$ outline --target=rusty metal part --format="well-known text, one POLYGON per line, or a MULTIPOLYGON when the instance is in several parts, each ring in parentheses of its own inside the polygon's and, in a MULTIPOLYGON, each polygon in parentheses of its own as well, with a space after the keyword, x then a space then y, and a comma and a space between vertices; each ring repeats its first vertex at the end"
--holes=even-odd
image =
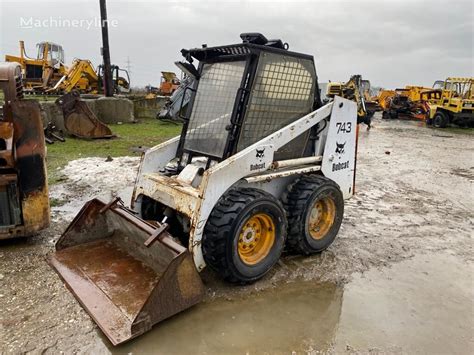
POLYGON ((61 133, 52 122, 51 123, 50 121, 44 129, 45 141, 49 144, 54 144, 55 141, 64 142, 65 142, 65 138, 63 137, 61 133))
POLYGON ((204 293, 204 287, 188 250, 175 242, 169 233, 160 229, 163 225, 153 225, 137 217, 127 209, 114 201, 110 205, 95 199, 86 204, 57 242, 56 251, 49 259, 50 265, 55 269, 78 300, 113 344, 117 345, 138 336, 151 329, 153 325, 201 301, 204 293), (155 242, 147 246, 143 244, 154 235, 159 235, 155 242))
POLYGON ((0 125, 0 239, 30 236, 49 226, 50 220, 45 158, 46 153, 40 107, 37 101, 29 100, 23 100, 23 90, 20 65, 16 63, 0 63, 0 90, 4 93, 5 103, 2 109, 2 118, 0 125))
POLYGON ((115 137, 110 128, 99 120, 90 109, 85 102, 80 99, 80 95, 78 91, 72 91, 69 93, 64 95, 55 101, 62 108, 64 119, 64 125, 68 133, 76 137, 87 139, 110 138, 115 137))
POLYGON ((45 158, 46 152, 40 108, 38 102, 31 100, 17 100, 8 102, 3 106, 4 121, 0 123, 1 136, 0 141, 0 177, 8 176, 8 179, 0 179, 0 203, 2 207, 0 218, 0 239, 30 236, 49 226, 50 220, 50 208, 49 204, 45 158))
POLYGON ((15 101, 23 98, 23 89, 21 75, 21 66, 17 63, 0 63, 0 89, 4 94, 4 100, 6 103, 15 101))

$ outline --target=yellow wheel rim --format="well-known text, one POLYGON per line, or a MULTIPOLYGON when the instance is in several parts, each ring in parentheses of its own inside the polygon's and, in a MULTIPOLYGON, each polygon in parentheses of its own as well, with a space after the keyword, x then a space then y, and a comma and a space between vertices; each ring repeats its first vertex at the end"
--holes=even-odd
POLYGON ((320 240, 324 238, 330 229, 334 222, 336 214, 336 208, 334 200, 330 197, 325 197, 315 202, 311 210, 308 222, 309 233, 312 238, 316 240, 320 240))
POLYGON ((246 265, 254 265, 262 261, 269 253, 275 241, 275 225, 271 216, 265 213, 259 213, 249 218, 242 227, 239 234, 238 245, 238 252, 241 259, 246 265))

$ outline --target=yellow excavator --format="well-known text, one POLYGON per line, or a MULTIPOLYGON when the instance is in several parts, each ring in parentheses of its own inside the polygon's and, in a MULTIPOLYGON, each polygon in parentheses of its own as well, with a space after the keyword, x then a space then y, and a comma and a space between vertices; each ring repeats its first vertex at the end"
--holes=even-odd
POLYGON ((366 97, 364 90, 364 86, 366 87, 368 82, 370 88, 370 82, 363 80, 361 75, 352 75, 348 82, 329 82, 326 91, 326 96, 332 100, 335 96, 339 96, 357 103, 358 123, 365 123, 370 130, 371 124, 371 120, 376 110, 375 107, 367 106, 366 97))
POLYGON ((91 62, 88 60, 75 59, 72 65, 62 77, 56 82, 54 86, 44 90, 47 92, 71 92, 73 89, 88 93, 90 92, 94 93, 98 92, 98 86, 99 82, 97 74, 94 69, 91 62))

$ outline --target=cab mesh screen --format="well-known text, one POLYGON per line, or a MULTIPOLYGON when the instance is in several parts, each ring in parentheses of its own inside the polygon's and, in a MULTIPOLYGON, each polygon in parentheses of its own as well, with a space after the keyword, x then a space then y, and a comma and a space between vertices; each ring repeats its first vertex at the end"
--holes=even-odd
POLYGON ((196 152, 211 156, 222 157, 223 155, 228 133, 225 127, 229 124, 236 96, 241 83, 245 67, 245 61, 239 61, 235 62, 229 62, 208 64, 204 64, 198 86, 191 116, 185 141, 184 148, 190 151, 196 152))
MULTIPOLYGON (((311 112, 314 99, 314 91, 316 78, 314 65, 311 60, 279 55, 271 53, 262 53, 260 57, 255 80, 253 86, 237 149, 239 151, 256 142, 310 112, 311 112)), ((299 142, 300 146, 306 142, 299 142)))

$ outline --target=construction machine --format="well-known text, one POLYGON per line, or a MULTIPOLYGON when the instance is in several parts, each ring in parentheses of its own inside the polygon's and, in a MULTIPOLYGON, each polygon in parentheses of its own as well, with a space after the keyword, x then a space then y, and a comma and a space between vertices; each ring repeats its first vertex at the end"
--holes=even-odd
MULTIPOLYGON (((82 93, 98 94, 104 91, 103 87, 104 77, 104 69, 103 65, 99 65, 95 71, 92 64, 89 60, 75 59, 70 67, 62 78, 52 87, 46 90, 47 93, 66 94, 75 91, 82 93)), ((116 65, 111 65, 112 79, 115 94, 125 94, 131 92, 129 75, 127 71, 116 65)))
MULTIPOLYGON (((114 86, 114 94, 126 94, 131 93, 131 85, 130 78, 129 74, 127 70, 121 68, 117 65, 111 64, 112 77, 112 81, 114 86)), ((99 92, 102 92, 104 89, 104 67, 102 64, 98 66, 97 71, 96 70, 99 92)))
POLYGON ((395 90, 391 90, 383 89, 378 92, 378 93, 376 97, 376 101, 377 103, 380 107, 382 111, 386 110, 390 104, 390 101, 393 96, 395 96, 396 92, 395 90))
POLYGON ((98 91, 99 80, 97 74, 94 69, 92 64, 89 60, 75 59, 71 66, 57 82, 51 87, 45 89, 45 92, 50 93, 50 92, 57 93, 67 93, 73 90, 79 90, 84 93, 97 93, 98 91))
POLYGON ((174 72, 161 71, 160 87, 156 87, 149 85, 146 86, 147 93, 146 98, 149 99, 153 99, 159 96, 171 96, 179 87, 181 83, 180 79, 176 75, 174 72))
MULTIPOLYGON (((68 93, 74 90, 84 93, 90 93, 95 94, 103 91, 103 68, 101 64, 95 71, 91 61, 84 59, 75 59, 70 67, 65 66, 64 51, 61 45, 50 42, 42 42, 37 44, 37 57, 34 59, 27 56, 25 49, 24 42, 20 40, 20 56, 5 55, 5 62, 16 62, 20 64, 22 69, 23 83, 26 93, 57 94, 61 94, 68 93)), ((113 78, 115 94, 130 93, 130 79, 127 71, 116 65, 112 65, 111 69, 113 78)))
POLYGON ((177 122, 183 122, 183 118, 182 118, 185 114, 187 107, 192 95, 192 91, 191 90, 194 83, 193 77, 188 75, 181 81, 179 86, 168 99, 157 115, 156 118, 160 120, 171 120, 177 122))
POLYGON ((31 58, 27 56, 25 49, 24 41, 20 41, 20 56, 5 55, 5 62, 15 62, 20 64, 22 72, 24 89, 27 92, 43 91, 55 85, 67 72, 67 67, 65 66, 64 51, 61 45, 50 42, 41 42, 36 45, 37 49, 37 54, 36 58, 31 58))
POLYGON ((162 74, 160 82, 160 94, 163 95, 168 96, 172 95, 174 91, 178 88, 180 84, 180 80, 179 79, 174 72, 170 72, 162 71, 161 74, 162 74))
POLYGON ((371 84, 369 80, 361 80, 361 87, 364 98, 365 105, 368 112, 372 112, 374 113, 378 111, 381 111, 381 108, 372 92, 372 89, 371 84))
POLYGON ((45 158, 45 147, 40 107, 38 102, 34 100, 23 100, 23 90, 21 72, 21 66, 16 63, 0 63, 0 90, 3 94, 4 100, 0 122, 0 239, 31 236, 50 225, 50 213, 45 158))
MULTIPOLYGON (((358 114, 358 123, 365 123, 370 130, 372 118, 376 110, 375 105, 368 106, 366 102, 366 97, 364 85, 364 81, 361 75, 354 75, 346 82, 328 82, 326 96, 331 99, 338 96, 357 102, 358 114)), ((369 83, 369 89, 370 87, 370 81, 369 83)))
POLYGON ((445 128, 451 123, 456 125, 474 127, 474 90, 473 85, 474 81, 474 77, 450 77, 443 81, 437 81, 433 86, 433 90, 437 89, 441 91, 441 95, 435 99, 428 100, 429 110, 427 114, 427 123, 432 125, 437 128, 445 128))
POLYGON ((181 135, 148 150, 143 155, 135 185, 130 210, 117 198, 108 203, 95 199, 86 204, 59 239, 49 261, 68 287, 114 345, 120 344, 149 330, 155 324, 201 301, 205 290, 198 274, 207 265, 227 281, 240 284, 253 282, 263 277, 277 262, 284 248, 305 255, 322 252, 334 241, 343 220, 344 200, 353 196, 355 179, 357 107, 355 102, 336 96, 330 103, 322 104, 314 61, 311 55, 293 52, 280 40, 268 40, 259 33, 241 34, 242 43, 182 50, 186 65, 195 77, 181 135))
POLYGON ((381 103, 383 110, 382 117, 386 119, 390 118, 395 119, 410 119, 425 120, 429 109, 428 102, 432 100, 439 99, 442 91, 421 86, 414 86, 408 85, 404 88, 398 88, 392 91, 386 91, 378 96, 380 97, 384 97, 383 103, 381 103))

